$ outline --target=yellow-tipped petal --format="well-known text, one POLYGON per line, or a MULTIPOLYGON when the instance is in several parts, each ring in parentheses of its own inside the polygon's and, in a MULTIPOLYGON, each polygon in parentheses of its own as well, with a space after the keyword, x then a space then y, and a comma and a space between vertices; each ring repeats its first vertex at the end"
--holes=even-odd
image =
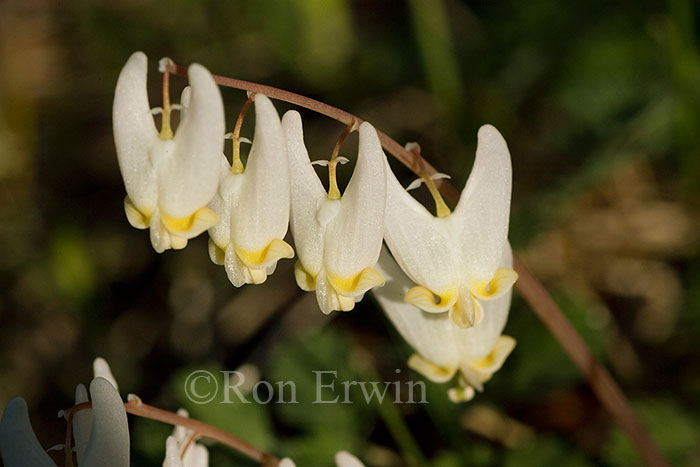
POLYGON ((161 219, 166 228, 172 233, 188 238, 192 238, 196 236, 219 223, 219 217, 210 208, 204 207, 199 209, 189 216, 181 218, 174 218, 161 213, 161 219))
POLYGON ((352 297, 358 296, 377 286, 383 286, 385 282, 384 276, 376 269, 372 267, 367 267, 358 274, 353 277, 345 278, 329 274, 329 281, 335 290, 341 295, 352 297))
POLYGON ((465 294, 461 294, 459 298, 449 312, 450 321, 461 328, 469 328, 478 325, 483 318, 483 307, 472 294, 468 292, 465 294))
POLYGON ((303 290, 308 292, 316 290, 316 277, 305 270, 300 260, 295 263, 294 272, 296 281, 299 287, 303 290))
POLYGON ((471 400, 475 397, 475 392, 474 388, 470 386, 460 387, 452 388, 448 389, 448 397, 451 402, 455 403, 466 402, 471 400))
POLYGON ((437 383, 443 383, 449 381, 453 377, 456 372, 456 368, 447 368, 441 367, 425 359, 418 354, 413 354, 409 359, 407 363, 409 367, 418 372, 430 380, 437 383))
POLYGON ((208 242, 208 250, 211 261, 215 264, 220 265, 224 265, 225 261, 225 249, 220 247, 210 238, 208 242))
POLYGON ((182 237, 175 235, 171 235, 171 245, 173 249, 178 250, 183 249, 187 246, 188 240, 187 238, 182 237))
POLYGON ((478 282, 471 287, 471 290, 474 295, 481 300, 492 300, 500 297, 507 293, 518 279, 518 274, 513 269, 501 267, 497 270, 492 279, 488 282, 478 282))
POLYGON ((149 226, 150 218, 150 214, 147 215, 140 211, 133 203, 127 195, 124 200, 124 207, 126 216, 130 225, 138 229, 147 229, 149 226))
POLYGON ((479 359, 472 359, 460 368, 463 377, 469 384, 474 386, 478 389, 482 387, 482 384, 490 380, 493 375, 503 364, 516 345, 515 339, 509 336, 501 335, 496 341, 492 349, 489 354, 479 359))
POLYGON ((427 312, 436 313, 444 312, 453 307, 458 297, 457 289, 450 289, 439 294, 432 291, 422 286, 414 286, 405 293, 404 302, 409 303, 427 312))
POLYGON ((249 268, 248 267, 248 271, 251 279, 251 283, 256 285, 261 284, 265 282, 267 277, 267 269, 249 268))
POLYGON ((350 311, 354 308, 355 304, 355 300, 354 297, 350 297, 341 295, 337 295, 338 302, 339 306, 339 310, 345 312, 350 311))
POLYGON ((242 249, 236 248, 236 253, 243 263, 248 267, 265 268, 271 264, 276 262, 282 258, 292 258, 294 255, 294 251, 290 245, 282 240, 275 238, 265 248, 255 251, 247 251, 242 249))

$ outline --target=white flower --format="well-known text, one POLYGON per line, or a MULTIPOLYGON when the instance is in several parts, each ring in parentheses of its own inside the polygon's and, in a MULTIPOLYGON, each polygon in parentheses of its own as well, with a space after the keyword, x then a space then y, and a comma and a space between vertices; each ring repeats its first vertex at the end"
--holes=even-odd
MULTIPOLYGON (((163 463, 163 467, 208 467, 209 463, 209 453, 205 446, 195 442, 192 438, 194 434, 193 430, 178 425, 174 429, 172 435, 167 438, 166 443, 166 456, 163 463)), ((188 411, 180 408, 177 413, 181 416, 185 417, 189 417, 188 411)))
POLYGON ((480 322, 485 312, 486 304, 508 294, 517 277, 511 266, 503 267, 501 263, 508 246, 507 238, 511 192, 511 169, 510 156, 504 139, 494 127, 486 125, 479 130, 476 157, 472 171, 454 212, 450 213, 436 189, 433 179, 424 179, 436 199, 438 217, 434 216, 407 192, 387 168, 387 200, 384 235, 388 246, 404 272, 417 284, 406 293, 404 300, 428 312, 439 313, 448 311, 452 321, 460 327, 474 326, 480 322))
MULTIPOLYGON (((90 383, 90 394, 92 398, 92 408, 83 410, 77 413, 73 421, 78 465, 82 467, 97 467, 107 465, 116 467, 129 465, 129 433, 126 412, 122 401, 115 387, 104 378, 97 377, 90 383)), ((26 402, 21 398, 15 398, 6 406, 0 425, 0 448, 4 465, 8 467, 40 467, 56 465, 41 446, 34 433, 29 420, 26 402)), ((87 402, 87 392, 82 384, 76 390, 76 402, 87 402)))
MULTIPOLYGON (((408 365, 432 381, 440 383, 448 382, 458 373, 458 387, 449 390, 448 395, 453 402, 468 400, 474 396, 475 390, 482 391, 483 386, 500 367, 515 346, 515 339, 501 334, 507 319, 511 296, 510 289, 495 299, 484 303, 484 317, 479 324, 465 329, 453 325, 446 314, 427 313, 406 302, 405 297, 412 283, 384 249, 377 266, 387 279, 385 287, 374 291, 375 297, 400 334, 417 352, 408 360, 408 365)), ((507 245, 499 263, 501 267, 512 268, 512 253, 507 245)))
MULTIPOLYGON (((336 467, 365 467, 364 465, 358 458, 346 451, 338 451, 334 458, 336 467)), ((296 464, 289 458, 284 458, 280 460, 279 467, 296 467, 296 464)))
POLYGON ((127 192, 124 204, 127 217, 131 225, 140 229, 150 228, 151 243, 158 253, 170 248, 179 249, 186 247, 187 241, 219 222, 217 216, 206 206, 216 192, 219 173, 219 162, 224 140, 224 111, 220 92, 210 73, 202 65, 194 64, 187 69, 192 91, 183 92, 183 111, 180 123, 174 136, 170 128, 170 113, 174 108, 166 99, 161 110, 163 114, 162 132, 157 131, 149 104, 147 92, 147 56, 141 52, 136 52, 129 59, 119 75, 113 106, 113 131, 119 164, 127 192))
POLYGON ((327 314, 334 310, 350 311, 368 289, 384 284, 384 279, 375 267, 381 247, 386 194, 385 158, 375 129, 367 122, 361 124, 359 130, 359 151, 355 169, 346 189, 341 198, 334 176, 337 163, 344 159, 335 158, 325 164, 329 166, 331 191, 327 193, 315 172, 304 144, 301 118, 297 112, 289 111, 284 115, 282 124, 286 135, 290 174, 291 192, 291 227, 299 260, 295 266, 295 275, 298 286, 306 291, 316 291, 317 300, 322 311, 327 314))
POLYGON ((230 281, 237 287, 247 283, 260 284, 273 272, 279 259, 293 257, 294 251, 283 239, 287 231, 289 220, 289 175, 285 139, 279 117, 270 100, 264 95, 256 94, 254 99, 256 114, 255 136, 245 169, 238 158, 237 145, 239 141, 234 141, 234 158, 233 171, 225 156, 220 155, 219 167, 220 179, 218 191, 209 206, 222 221, 210 230, 209 253, 213 262, 224 265, 230 281))

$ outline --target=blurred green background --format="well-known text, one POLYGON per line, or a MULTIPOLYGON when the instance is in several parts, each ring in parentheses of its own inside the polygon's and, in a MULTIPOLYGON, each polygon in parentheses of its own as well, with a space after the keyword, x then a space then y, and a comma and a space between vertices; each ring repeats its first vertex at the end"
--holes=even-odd
MULTIPOLYGON (((404 366, 410 352, 369 296, 350 313, 322 316, 312 295, 300 292, 294 284, 291 261, 283 261, 265 285, 233 289, 222 270, 208 260, 205 235, 180 252, 154 253, 146 233, 130 228, 123 213, 123 189, 111 134, 111 102, 118 72, 133 51, 144 50, 151 60, 149 87, 152 107, 161 105, 156 60, 167 55, 182 65, 199 61, 215 73, 270 84, 322 100, 366 119, 401 142, 418 141, 426 158, 461 187, 469 174, 479 125, 493 123, 506 137, 513 157, 514 185, 511 240, 517 252, 549 288, 573 323, 620 383, 660 446, 674 465, 700 465, 700 197, 700 95, 699 10, 692 1, 455 1, 277 0, 204 2, 131 0, 118 2, 3 0, 0 13, 0 407, 19 394, 28 400, 35 430, 44 447, 62 442, 65 427, 56 410, 71 406, 75 384, 91 380, 91 359, 103 355, 110 363, 124 393, 137 393, 145 401, 172 411, 183 405, 196 416, 302 465, 330 465, 334 451, 345 448, 375 466, 416 465, 452 466, 637 465, 640 460, 547 331, 516 294, 506 332, 519 342, 505 366, 472 402, 456 406, 447 401, 445 387, 428 383, 429 405, 310 405, 301 388, 313 384, 312 370, 337 370, 339 380, 402 381, 421 378, 404 366), (242 367, 253 377, 298 382, 300 405, 194 405, 184 398, 182 382, 191 369, 233 370, 242 367)), ((161 465, 168 426, 131 418, 133 465, 161 465)), ((327 158, 343 126, 302 110, 312 159, 327 158)), ((222 88, 230 130, 246 94, 222 88)), ((211 447, 212 465, 251 465, 228 449, 211 447)), ((186 80, 173 77, 173 95, 178 95, 186 80)), ((406 185, 412 178, 406 169, 393 165, 406 185)), ((342 149, 352 160, 356 135, 342 149)), ((252 116, 244 124, 243 136, 252 136, 252 116)))

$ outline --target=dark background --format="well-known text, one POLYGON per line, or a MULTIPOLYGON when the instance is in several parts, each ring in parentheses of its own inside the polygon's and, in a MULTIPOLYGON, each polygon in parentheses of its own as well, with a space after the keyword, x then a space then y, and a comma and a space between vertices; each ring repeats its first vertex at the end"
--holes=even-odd
MULTIPOLYGON (((697 43, 698 13, 692 0, 650 1, 551 0, 479 2, 438 1, 264 0, 252 2, 123 1, 119 2, 3 0, 0 13, 0 407, 19 394, 27 399, 36 433, 45 447, 63 442, 65 426, 55 412, 71 405, 75 384, 90 382, 92 358, 103 355, 110 363, 123 391, 170 411, 184 405, 195 415, 279 455, 290 455, 301 465, 330 465, 334 451, 346 448, 373 466, 402 465, 422 459, 435 466, 635 465, 640 461, 624 436, 612 423, 562 351, 517 294, 506 330, 519 344, 500 372, 472 402, 455 406, 446 400, 445 387, 428 383, 429 405, 366 405, 360 393, 350 405, 313 405, 313 370, 338 370, 338 380, 388 381, 421 379, 404 365, 410 352, 369 296, 350 313, 323 316, 312 296, 296 289, 290 260, 283 260, 265 285, 234 289, 206 254, 206 236, 193 240, 185 251, 155 254, 146 233, 129 227, 122 209, 124 193, 111 134, 111 106, 117 74, 133 50, 143 50, 149 57, 151 106, 161 105, 157 59, 166 55, 183 65, 199 61, 214 73, 270 84, 322 100, 366 119, 401 142, 418 141, 426 158, 461 187, 469 174, 479 125, 493 123, 509 142, 514 168, 511 240, 516 251, 550 289, 572 322, 619 382, 673 465, 700 465, 700 259, 698 246, 700 167, 700 56, 697 43), (297 405, 194 405, 183 397, 183 381, 192 369, 231 370, 241 367, 267 381, 296 381, 301 403, 297 405)), ((161 465, 168 426, 131 418, 133 465, 161 465)), ((328 158, 343 125, 302 110, 312 159, 328 158)), ((229 131, 246 97, 242 91, 223 89, 229 131)), ((212 465, 251 465, 221 446, 211 448, 212 465)), ((356 135, 340 151, 354 160, 356 135)), ((173 76, 172 95, 177 97, 186 80, 173 76)), ((242 135, 252 137, 253 115, 245 123, 242 135)), ((405 185, 411 174, 394 165, 405 185)), ((344 167, 340 177, 346 181, 352 169, 344 167)), ((278 102, 280 114, 291 107, 278 102)))

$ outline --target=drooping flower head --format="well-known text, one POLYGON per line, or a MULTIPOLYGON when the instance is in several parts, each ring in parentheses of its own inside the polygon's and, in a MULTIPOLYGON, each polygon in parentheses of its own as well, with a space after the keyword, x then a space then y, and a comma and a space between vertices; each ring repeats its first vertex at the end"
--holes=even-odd
POLYGON ((387 166, 387 202, 384 234, 387 245, 403 270, 417 285, 406 292, 404 300, 427 312, 436 313, 448 312, 452 322, 461 327, 469 327, 478 324, 484 316, 486 303, 501 297, 509 292, 517 277, 511 266, 502 266, 504 253, 509 251, 507 238, 510 208, 512 170, 507 145, 498 131, 490 125, 484 125, 479 131, 476 157, 472 171, 454 211, 450 212, 440 197, 432 178, 424 179, 436 200, 438 215, 434 216, 405 190, 387 166))
POLYGON ((224 266, 231 282, 237 287, 247 283, 260 284, 273 272, 279 259, 293 257, 295 251, 283 239, 288 229, 290 196, 288 160, 284 134, 279 117, 271 101, 264 95, 256 94, 254 98, 256 115, 255 135, 245 168, 240 160, 238 149, 238 135, 234 135, 234 153, 232 165, 222 153, 218 162, 220 177, 219 188, 209 206, 222 221, 210 229, 209 253, 213 262, 224 266))
MULTIPOLYGON (((386 286, 372 291, 379 303, 400 334, 417 352, 408 361, 409 366, 434 382, 441 383, 448 382, 458 373, 458 385, 447 392, 453 402, 470 400, 501 366, 516 344, 513 338, 501 334, 506 322, 511 298, 511 290, 506 291, 497 298, 484 303, 483 319, 473 327, 463 328, 455 326, 446 313, 428 313, 405 301, 405 297, 409 293, 412 282, 401 270, 385 248, 380 257, 378 267, 387 279, 386 286)), ((508 245, 501 258, 500 267, 512 268, 512 254, 508 245)))
POLYGON ((150 228, 151 243, 158 253, 170 248, 179 249, 186 247, 188 239, 195 237, 218 222, 217 216, 206 206, 216 191, 219 174, 219 160, 224 140, 224 111, 220 92, 211 75, 202 65, 194 64, 189 67, 188 72, 191 89, 183 93, 183 110, 177 131, 173 134, 170 124, 170 114, 176 107, 170 105, 167 88, 164 93, 165 101, 162 109, 155 109, 163 113, 162 131, 157 131, 147 95, 147 56, 141 52, 135 52, 129 59, 120 73, 116 88, 113 109, 113 131, 119 164, 127 193, 124 204, 127 217, 131 225, 140 229, 150 228))
POLYGON ((381 247, 386 195, 385 157, 375 129, 366 121, 359 126, 359 149, 357 161, 353 174, 344 193, 340 195, 334 175, 337 162, 344 160, 336 157, 324 163, 329 166, 330 178, 330 191, 326 192, 313 167, 303 140, 303 129, 300 115, 292 110, 284 115, 282 123, 286 137, 289 159, 291 190, 291 228, 299 260, 295 266, 295 276, 298 286, 306 291, 315 291, 318 303, 322 311, 327 314, 334 310, 350 311, 367 290, 383 284, 385 280, 375 268, 381 247))

